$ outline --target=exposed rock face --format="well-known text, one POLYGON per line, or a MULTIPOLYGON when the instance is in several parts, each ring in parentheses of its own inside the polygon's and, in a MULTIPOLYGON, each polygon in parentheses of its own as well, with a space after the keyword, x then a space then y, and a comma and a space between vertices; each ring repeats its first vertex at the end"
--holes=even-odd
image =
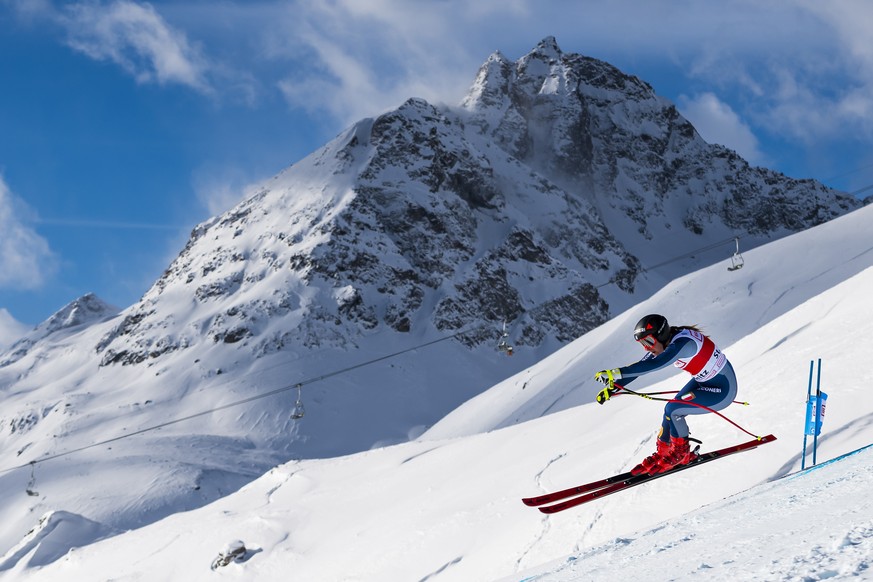
POLYGON ((655 244, 670 252, 691 240, 703 246, 730 234, 767 240, 820 223, 861 205, 812 181, 795 180, 762 168, 753 168, 727 148, 705 143, 671 103, 657 96, 648 84, 599 60, 561 52, 553 38, 548 38, 514 64, 497 52, 487 60, 459 110, 440 109, 420 99, 411 99, 396 110, 358 124, 319 151, 265 185, 262 192, 195 230, 187 246, 158 282, 97 347, 103 364, 140 362, 203 340, 250 345, 257 352, 277 350, 290 341, 313 347, 354 345, 359 337, 384 325, 402 334, 424 326, 451 333, 482 322, 488 325, 458 338, 470 347, 493 337, 493 322, 514 321, 521 331, 517 344, 536 346, 549 339, 563 343, 604 322, 613 312, 598 284, 612 282, 629 302, 645 269, 633 251, 635 244, 655 244))

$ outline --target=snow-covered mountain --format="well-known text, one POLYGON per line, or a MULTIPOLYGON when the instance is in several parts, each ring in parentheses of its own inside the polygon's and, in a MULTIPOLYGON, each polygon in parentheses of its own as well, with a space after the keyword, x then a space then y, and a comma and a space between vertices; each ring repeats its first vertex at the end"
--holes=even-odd
MULTIPOLYGON (((552 581, 607 580, 644 577, 650 580, 794 580, 865 576, 869 569, 872 517, 870 448, 828 465, 830 459, 870 445, 873 398, 866 325, 873 313, 868 297, 873 281, 873 248, 866 232, 873 206, 749 252, 745 268, 732 273, 719 264, 678 279, 651 298, 488 392, 495 406, 536 418, 499 429, 442 439, 426 438, 338 458, 301 460, 280 465, 238 491, 200 509, 178 513, 143 528, 116 535, 86 514, 65 513, 50 501, 61 493, 56 478, 66 469, 46 462, 37 485, 44 498, 37 504, 17 490, 19 501, 32 501, 32 531, 0 559, 0 579, 30 582, 61 579, 166 580, 287 580, 289 575, 304 580, 552 581), (704 326, 720 343, 738 371, 740 398, 750 406, 732 405, 722 412, 749 432, 777 435, 775 442, 549 517, 521 504, 520 498, 626 470, 652 451, 662 404, 624 395, 601 406, 591 402, 545 415, 534 398, 524 404, 526 391, 551 382, 563 383, 568 395, 594 392, 593 371, 616 360, 641 356, 630 335, 637 316, 655 310, 704 326), (822 360, 821 388, 830 395, 817 452, 819 467, 800 474, 810 361, 822 360), (239 561, 211 572, 210 563, 235 539, 248 549, 239 561), (577 378, 576 390, 565 379, 565 370, 577 378)), ((715 415, 688 418, 692 430, 708 450, 751 438, 715 415)), ((123 490, 134 498, 142 488, 140 472, 129 474, 126 460, 115 459, 110 488, 100 501, 108 503, 123 490)), ((640 381, 648 392, 675 389, 686 381, 678 370, 660 382, 640 381)), ((808 441, 807 467, 811 463, 812 438, 808 441)))
POLYGON ((32 330, 24 334, 8 348, 6 352, 0 355, 0 367, 6 366, 27 355, 33 347, 41 340, 50 336, 52 344, 63 341, 62 337, 68 336, 83 328, 95 323, 107 321, 118 314, 120 310, 116 307, 108 304, 92 293, 88 293, 66 305, 32 330))
MULTIPOLYGON (((854 198, 747 164, 733 152, 704 142, 676 109, 643 82, 597 60, 562 52, 550 37, 514 64, 497 54, 488 59, 460 108, 443 107, 416 98, 377 118, 360 121, 319 150, 267 182, 252 198, 195 228, 187 245, 140 302, 119 312, 86 296, 0 355, 0 386, 5 404, 0 419, 0 518, 9 526, 0 537, 0 549, 14 545, 46 509, 64 510, 116 530, 138 527, 177 511, 201 506, 235 490, 277 464, 295 458, 323 458, 414 439, 462 403, 513 373, 530 374, 530 365, 643 300, 676 277, 731 255, 734 236, 748 249, 831 219, 861 205, 854 198), (516 355, 510 359, 493 348, 506 320, 516 355), (32 460, 40 497, 22 499, 32 460), (307 411, 303 420, 289 418, 299 396, 307 411)), ((551 387, 537 386, 527 393, 553 402, 501 416, 505 402, 462 431, 451 417, 433 429, 443 435, 507 424, 591 400, 590 389, 572 390, 569 376, 551 387)), ((779 309, 762 309, 759 325, 779 315, 779 309)), ((740 326, 724 335, 737 340, 753 328, 740 326)))
POLYGON ((705 143, 671 103, 655 95, 649 85, 597 60, 561 52, 551 37, 514 64, 495 53, 483 66, 460 111, 437 107, 417 98, 373 120, 363 120, 303 162, 263 186, 261 192, 220 217, 197 227, 184 251, 146 295, 97 346, 102 365, 141 363, 202 341, 244 345, 243 355, 252 358, 291 346, 350 349, 382 331, 421 336, 482 325, 458 340, 471 346, 493 341, 495 327, 507 320, 516 326, 516 346, 545 347, 536 354, 547 354, 659 288, 665 281, 714 259, 691 261, 650 274, 645 267, 739 236, 749 246, 813 226, 860 206, 859 202, 810 180, 800 181, 749 165, 729 149, 705 143))

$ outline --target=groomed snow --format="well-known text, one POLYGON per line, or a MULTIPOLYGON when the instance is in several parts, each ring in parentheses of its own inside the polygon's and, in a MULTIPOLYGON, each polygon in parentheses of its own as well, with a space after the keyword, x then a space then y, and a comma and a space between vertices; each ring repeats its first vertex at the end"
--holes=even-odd
POLYGON ((506 581, 568 582, 582 580, 683 580, 780 582, 790 580, 873 579, 873 497, 869 494, 873 475, 873 448, 868 447, 805 471, 743 492, 642 532, 619 537, 523 575, 507 577, 506 581))
MULTIPOLYGON (((873 251, 867 229, 873 208, 865 208, 836 221, 754 250, 741 271, 727 274, 723 263, 675 281, 652 298, 462 407, 472 424, 483 401, 503 411, 470 427, 453 415, 425 438, 344 457, 286 463, 216 502, 95 543, 88 516, 55 506, 74 527, 55 527, 37 543, 13 547, 0 562, 1 580, 239 580, 398 581, 686 579, 811 580, 850 575, 866 577, 873 518, 869 451, 799 475, 809 362, 822 358, 822 387, 830 396, 817 458, 821 462, 870 445, 873 419, 873 373, 869 365, 869 323, 872 319, 873 251), (737 369, 746 406, 732 405, 724 413, 754 434, 775 433, 777 442, 548 517, 520 503, 521 498, 626 470, 651 451, 662 404, 623 395, 602 406, 590 402, 597 387, 590 378, 597 369, 623 364, 642 355, 629 336, 633 323, 647 311, 662 311, 676 323, 699 323, 720 343, 737 369), (239 539, 250 549, 243 560, 213 572, 209 565, 229 542, 239 539), (44 545, 76 548, 46 564, 44 545), (550 414, 560 399, 579 403, 550 414)), ((708 450, 750 438, 714 415, 689 419, 692 430, 708 450)), ((141 484, 120 464, 104 477, 109 494, 135 498, 141 484)), ((660 382, 637 381, 634 389, 676 390, 686 381, 679 372, 668 372, 660 382)), ((50 495, 39 506, 52 506, 50 495)), ((21 490, 20 503, 31 501, 21 490)))

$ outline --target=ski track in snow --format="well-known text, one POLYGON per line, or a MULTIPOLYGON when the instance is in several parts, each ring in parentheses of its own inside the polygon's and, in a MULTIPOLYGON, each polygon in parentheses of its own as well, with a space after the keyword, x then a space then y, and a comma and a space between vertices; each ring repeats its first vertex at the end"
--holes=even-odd
MULTIPOLYGON (((533 551, 545 537, 551 529, 551 524, 547 516, 543 515, 541 519, 542 528, 525 550, 522 551, 516 561, 516 570, 520 569, 527 556, 533 551)), ((566 452, 556 456, 549 460, 547 464, 534 476, 534 481, 541 494, 549 491, 542 483, 544 474, 557 462, 567 456, 566 452)))
POLYGON ((419 582, 426 582, 429 580, 431 580, 449 568, 461 562, 463 558, 462 556, 458 556, 458 557, 451 561, 446 563, 437 570, 432 573, 427 575, 419 580, 419 582))

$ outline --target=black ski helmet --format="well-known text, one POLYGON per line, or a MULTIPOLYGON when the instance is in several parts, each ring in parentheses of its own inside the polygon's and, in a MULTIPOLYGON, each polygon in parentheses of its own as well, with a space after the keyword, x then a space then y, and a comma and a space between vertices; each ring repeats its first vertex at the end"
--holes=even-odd
POLYGON ((639 341, 648 336, 652 336, 659 341, 662 345, 666 345, 670 338, 670 326, 667 320, 664 316, 656 314, 650 314, 639 320, 634 329, 634 336, 635 340, 639 341))

